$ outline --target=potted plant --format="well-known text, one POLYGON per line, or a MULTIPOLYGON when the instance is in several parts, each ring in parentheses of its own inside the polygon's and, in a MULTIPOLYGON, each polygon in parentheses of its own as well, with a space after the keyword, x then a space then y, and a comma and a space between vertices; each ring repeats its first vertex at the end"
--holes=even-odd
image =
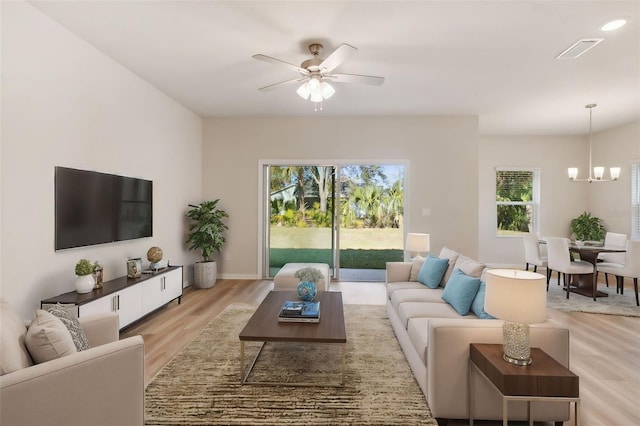
POLYGON ((570 226, 571 231, 575 236, 576 241, 596 241, 598 242, 603 241, 606 231, 599 218, 594 216, 587 212, 583 212, 580 216, 572 220, 570 226))
POLYGON ((200 250, 204 260, 195 263, 194 268, 194 285, 198 288, 210 288, 216 283, 217 266, 212 257, 214 251, 219 252, 225 240, 222 232, 229 228, 224 224, 223 219, 228 217, 227 213, 217 207, 219 199, 211 201, 204 201, 199 206, 189 205, 191 208, 186 214, 191 222, 186 243, 190 244, 189 250, 200 250))
POLYGON ((92 291, 95 283, 93 273, 95 270, 95 265, 87 259, 80 259, 75 266, 75 273, 77 277, 75 283, 77 293, 87 293, 92 291))

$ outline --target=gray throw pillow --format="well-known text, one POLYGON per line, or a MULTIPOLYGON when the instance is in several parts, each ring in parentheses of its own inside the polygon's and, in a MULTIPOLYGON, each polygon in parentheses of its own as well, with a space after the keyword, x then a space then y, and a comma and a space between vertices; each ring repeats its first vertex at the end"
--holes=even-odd
POLYGON ((47 311, 56 317, 59 318, 68 330, 71 336, 77 351, 81 351, 89 349, 90 347, 88 340, 77 318, 69 313, 61 304, 48 306, 47 311))

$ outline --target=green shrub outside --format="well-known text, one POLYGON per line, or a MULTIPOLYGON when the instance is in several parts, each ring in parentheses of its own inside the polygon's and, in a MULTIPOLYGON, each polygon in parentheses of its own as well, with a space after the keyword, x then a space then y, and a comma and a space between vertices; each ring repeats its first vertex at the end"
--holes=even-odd
MULTIPOLYGON (((345 249, 340 251, 340 267, 352 269, 385 269, 388 261, 403 261, 403 251, 399 249, 345 249)), ((270 248, 270 268, 280 268, 287 263, 323 263, 332 264, 331 253, 331 249, 302 249, 270 248)))

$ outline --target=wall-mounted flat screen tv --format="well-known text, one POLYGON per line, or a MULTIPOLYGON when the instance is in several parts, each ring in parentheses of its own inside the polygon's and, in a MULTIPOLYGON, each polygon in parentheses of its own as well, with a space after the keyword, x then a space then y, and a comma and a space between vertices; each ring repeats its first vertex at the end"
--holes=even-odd
POLYGON ((153 181, 92 171, 61 167, 55 167, 55 249, 57 250, 148 237, 152 236, 153 208, 152 201, 153 181))

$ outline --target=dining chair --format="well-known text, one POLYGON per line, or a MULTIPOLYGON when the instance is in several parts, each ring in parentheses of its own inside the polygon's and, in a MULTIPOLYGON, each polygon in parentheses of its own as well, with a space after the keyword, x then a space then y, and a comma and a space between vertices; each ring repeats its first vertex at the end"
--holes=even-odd
POLYGON ((640 278, 640 240, 628 240, 626 247, 626 252, 624 253, 624 263, 622 264, 605 262, 597 264, 596 271, 596 281, 598 272, 610 273, 616 276, 616 285, 618 290, 623 294, 624 282, 625 277, 633 279, 637 307, 640 303, 638 295, 638 278, 640 278))
MULTIPOLYGON (((548 259, 548 269, 558 271, 558 283, 560 280, 560 272, 563 276, 563 281, 566 292, 566 298, 569 299, 569 287, 572 275, 589 274, 594 274, 594 268, 592 264, 588 262, 580 260, 572 261, 569 249, 569 242, 568 238, 551 237, 546 238, 548 259), (566 278, 569 274, 569 279, 566 278)), ((594 280, 594 295, 596 283, 594 280)), ((547 291, 548 289, 548 281, 547 283, 547 291)))
MULTIPOLYGON (((604 247, 616 247, 625 248, 628 238, 626 234, 610 232, 607 232, 605 236, 604 243, 604 247)), ((623 264, 625 260, 625 256, 624 253, 600 253, 598 256, 597 261, 600 262, 623 264)), ((609 287, 608 279, 608 275, 609 274, 605 273, 605 282, 607 287, 609 287)), ((615 289, 618 291, 618 288, 615 289)))
POLYGON ((532 265, 533 267, 533 272, 537 272, 537 267, 547 267, 547 258, 541 256, 540 247, 540 243, 539 239, 536 234, 529 233, 523 235, 523 240, 525 256, 525 270, 529 271, 529 266, 532 265))

